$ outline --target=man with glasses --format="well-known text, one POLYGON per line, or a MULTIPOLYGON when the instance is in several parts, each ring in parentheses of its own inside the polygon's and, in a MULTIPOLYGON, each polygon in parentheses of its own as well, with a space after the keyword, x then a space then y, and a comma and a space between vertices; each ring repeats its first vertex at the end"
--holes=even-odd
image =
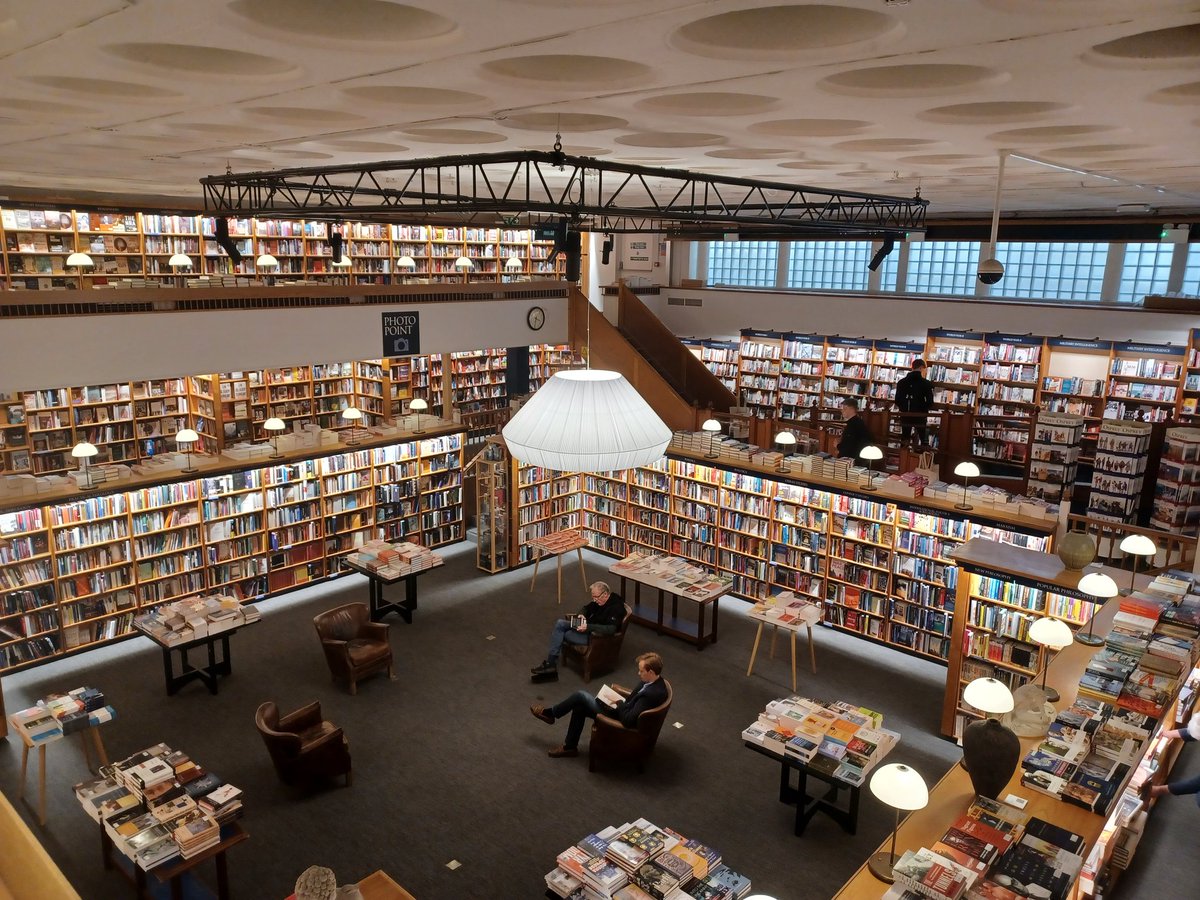
POLYGON ((667 688, 661 677, 663 662, 658 653, 648 652, 637 656, 639 684, 632 692, 614 685, 612 689, 625 697, 618 705, 609 705, 585 690, 577 691, 558 704, 549 708, 539 705, 530 706, 530 711, 535 717, 548 724, 553 724, 564 715, 571 714, 563 745, 547 751, 550 758, 565 758, 578 756, 578 744, 586 720, 601 714, 617 719, 627 728, 636 728, 640 713, 660 706, 667 701, 667 688))
POLYGON ((557 620, 552 632, 546 657, 543 662, 531 669, 531 680, 535 682, 558 680, 557 663, 564 643, 580 645, 587 644, 591 635, 612 635, 616 633, 624 617, 624 605, 620 596, 612 593, 607 583, 598 580, 590 586, 591 600, 578 615, 557 620))

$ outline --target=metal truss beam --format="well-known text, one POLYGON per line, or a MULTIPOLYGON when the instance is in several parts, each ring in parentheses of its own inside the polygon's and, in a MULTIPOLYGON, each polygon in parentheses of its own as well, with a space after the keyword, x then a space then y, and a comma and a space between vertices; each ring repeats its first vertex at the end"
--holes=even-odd
POLYGON ((711 233, 715 231, 828 234, 832 232, 864 236, 895 236, 924 226, 926 199, 902 198, 616 163, 546 151, 523 151, 209 176, 201 180, 206 211, 229 216, 271 215, 281 217, 345 219, 416 223, 427 221, 522 226, 565 216, 592 230, 610 232, 711 233))

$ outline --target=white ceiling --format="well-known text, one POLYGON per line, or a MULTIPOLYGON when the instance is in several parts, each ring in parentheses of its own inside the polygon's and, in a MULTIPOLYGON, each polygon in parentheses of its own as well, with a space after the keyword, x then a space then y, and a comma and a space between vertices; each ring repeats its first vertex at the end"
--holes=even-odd
POLYGON ((70 197, 86 191, 198 201, 201 176, 237 171, 551 147, 557 127, 570 154, 909 197, 919 187, 933 218, 991 211, 999 150, 1009 149, 1118 178, 1116 183, 1010 159, 1001 200, 1004 212, 1113 214, 1118 204, 1148 204, 1158 210, 1200 212, 1200 3, 1195 0, 774 0, 254 0, 0 0, 0 181, 10 195, 37 188, 70 197))

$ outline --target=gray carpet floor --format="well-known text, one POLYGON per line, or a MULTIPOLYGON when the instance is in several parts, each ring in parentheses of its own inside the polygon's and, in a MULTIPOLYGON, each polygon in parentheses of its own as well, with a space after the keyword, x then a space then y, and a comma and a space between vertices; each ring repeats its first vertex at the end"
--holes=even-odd
MULTIPOLYGON (((772 698, 791 694, 786 654, 770 661, 762 649, 753 677, 744 675, 755 631, 741 600, 722 605, 720 642, 703 651, 635 625, 624 643, 622 670, 607 679, 633 684, 637 652, 660 651, 675 692, 674 707, 647 772, 588 773, 585 753, 576 759, 549 760, 545 750, 561 741, 565 725, 547 726, 528 714, 530 703, 556 701, 583 685, 578 673, 564 668, 558 683, 531 685, 527 669, 541 660, 550 626, 561 610, 575 611, 586 600, 574 562, 564 574, 566 601, 557 605, 552 571, 539 576, 535 592, 529 592, 530 569, 490 576, 474 569, 474 546, 462 544, 444 551, 448 564, 420 578, 420 605, 412 625, 390 618, 399 680, 376 677, 362 683, 355 698, 331 681, 311 624, 313 614, 366 595, 365 579, 357 575, 264 602, 262 623, 233 637, 233 672, 214 697, 196 683, 167 698, 158 650, 144 637, 5 677, 7 708, 16 710, 50 692, 89 683, 105 691, 119 716, 102 730, 110 758, 117 759, 163 740, 245 790, 247 842, 229 853, 232 884, 237 898, 283 898, 300 872, 312 863, 330 866, 347 882, 382 867, 421 900, 522 899, 540 897, 557 852, 591 832, 641 816, 716 846, 730 866, 752 877, 754 889, 781 899, 830 897, 887 834, 893 815, 864 790, 857 836, 819 815, 800 839, 792 835, 794 809, 777 801, 778 765, 742 746, 740 732, 772 698), (350 740, 355 774, 354 786, 301 792, 279 784, 253 724, 254 709, 266 698, 289 710, 317 698, 326 717, 343 727, 350 740)), ((903 735, 890 760, 911 763, 932 786, 960 754, 937 734, 945 669, 823 628, 816 629, 818 675, 810 674, 801 655, 800 693, 824 699, 842 698, 884 712, 886 725, 903 735)), ((48 747, 48 822, 42 829, 27 804, 16 805, 85 899, 125 896, 129 887, 100 866, 96 826, 77 805, 70 786, 88 776, 78 740, 48 747)), ((0 742, 0 787, 15 800, 19 775, 20 741, 0 742)), ((588 580, 604 577, 610 558, 587 554, 588 580)), ((212 867, 206 863, 199 875, 212 883, 212 867)))

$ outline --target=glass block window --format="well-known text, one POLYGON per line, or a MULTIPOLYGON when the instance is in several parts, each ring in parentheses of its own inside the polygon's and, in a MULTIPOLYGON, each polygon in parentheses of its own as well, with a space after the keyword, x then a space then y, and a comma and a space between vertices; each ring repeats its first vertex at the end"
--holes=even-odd
POLYGON ((786 287, 800 289, 825 289, 863 291, 867 289, 869 272, 867 266, 872 254, 872 245, 870 241, 796 241, 791 243, 788 261, 786 287))
POLYGON ((1125 255, 1117 295, 1118 302, 1139 302, 1148 294, 1166 292, 1175 244, 1156 242, 1151 243, 1132 243, 1125 245, 1125 255))
POLYGON ((1188 244, 1187 249, 1187 256, 1181 291, 1186 294, 1195 295, 1200 295, 1200 244, 1188 244))
POLYGON ((900 290, 897 283, 898 277, 899 261, 904 245, 897 243, 896 249, 885 258, 880 270, 880 291, 895 292, 900 290))
POLYGON ((915 243, 910 246, 907 283, 902 289, 908 292, 931 294, 974 295, 980 251, 980 242, 956 242, 925 241, 915 243))
POLYGON ((707 274, 707 283, 711 285, 721 285, 751 287, 777 287, 776 278, 779 244, 775 241, 740 241, 734 242, 715 241, 709 242, 707 274))
POLYGON ((996 256, 1005 266, 1004 279, 990 291, 995 296, 1060 300, 1077 300, 1100 301, 1109 244, 1105 243, 1022 242, 998 242, 996 256))

